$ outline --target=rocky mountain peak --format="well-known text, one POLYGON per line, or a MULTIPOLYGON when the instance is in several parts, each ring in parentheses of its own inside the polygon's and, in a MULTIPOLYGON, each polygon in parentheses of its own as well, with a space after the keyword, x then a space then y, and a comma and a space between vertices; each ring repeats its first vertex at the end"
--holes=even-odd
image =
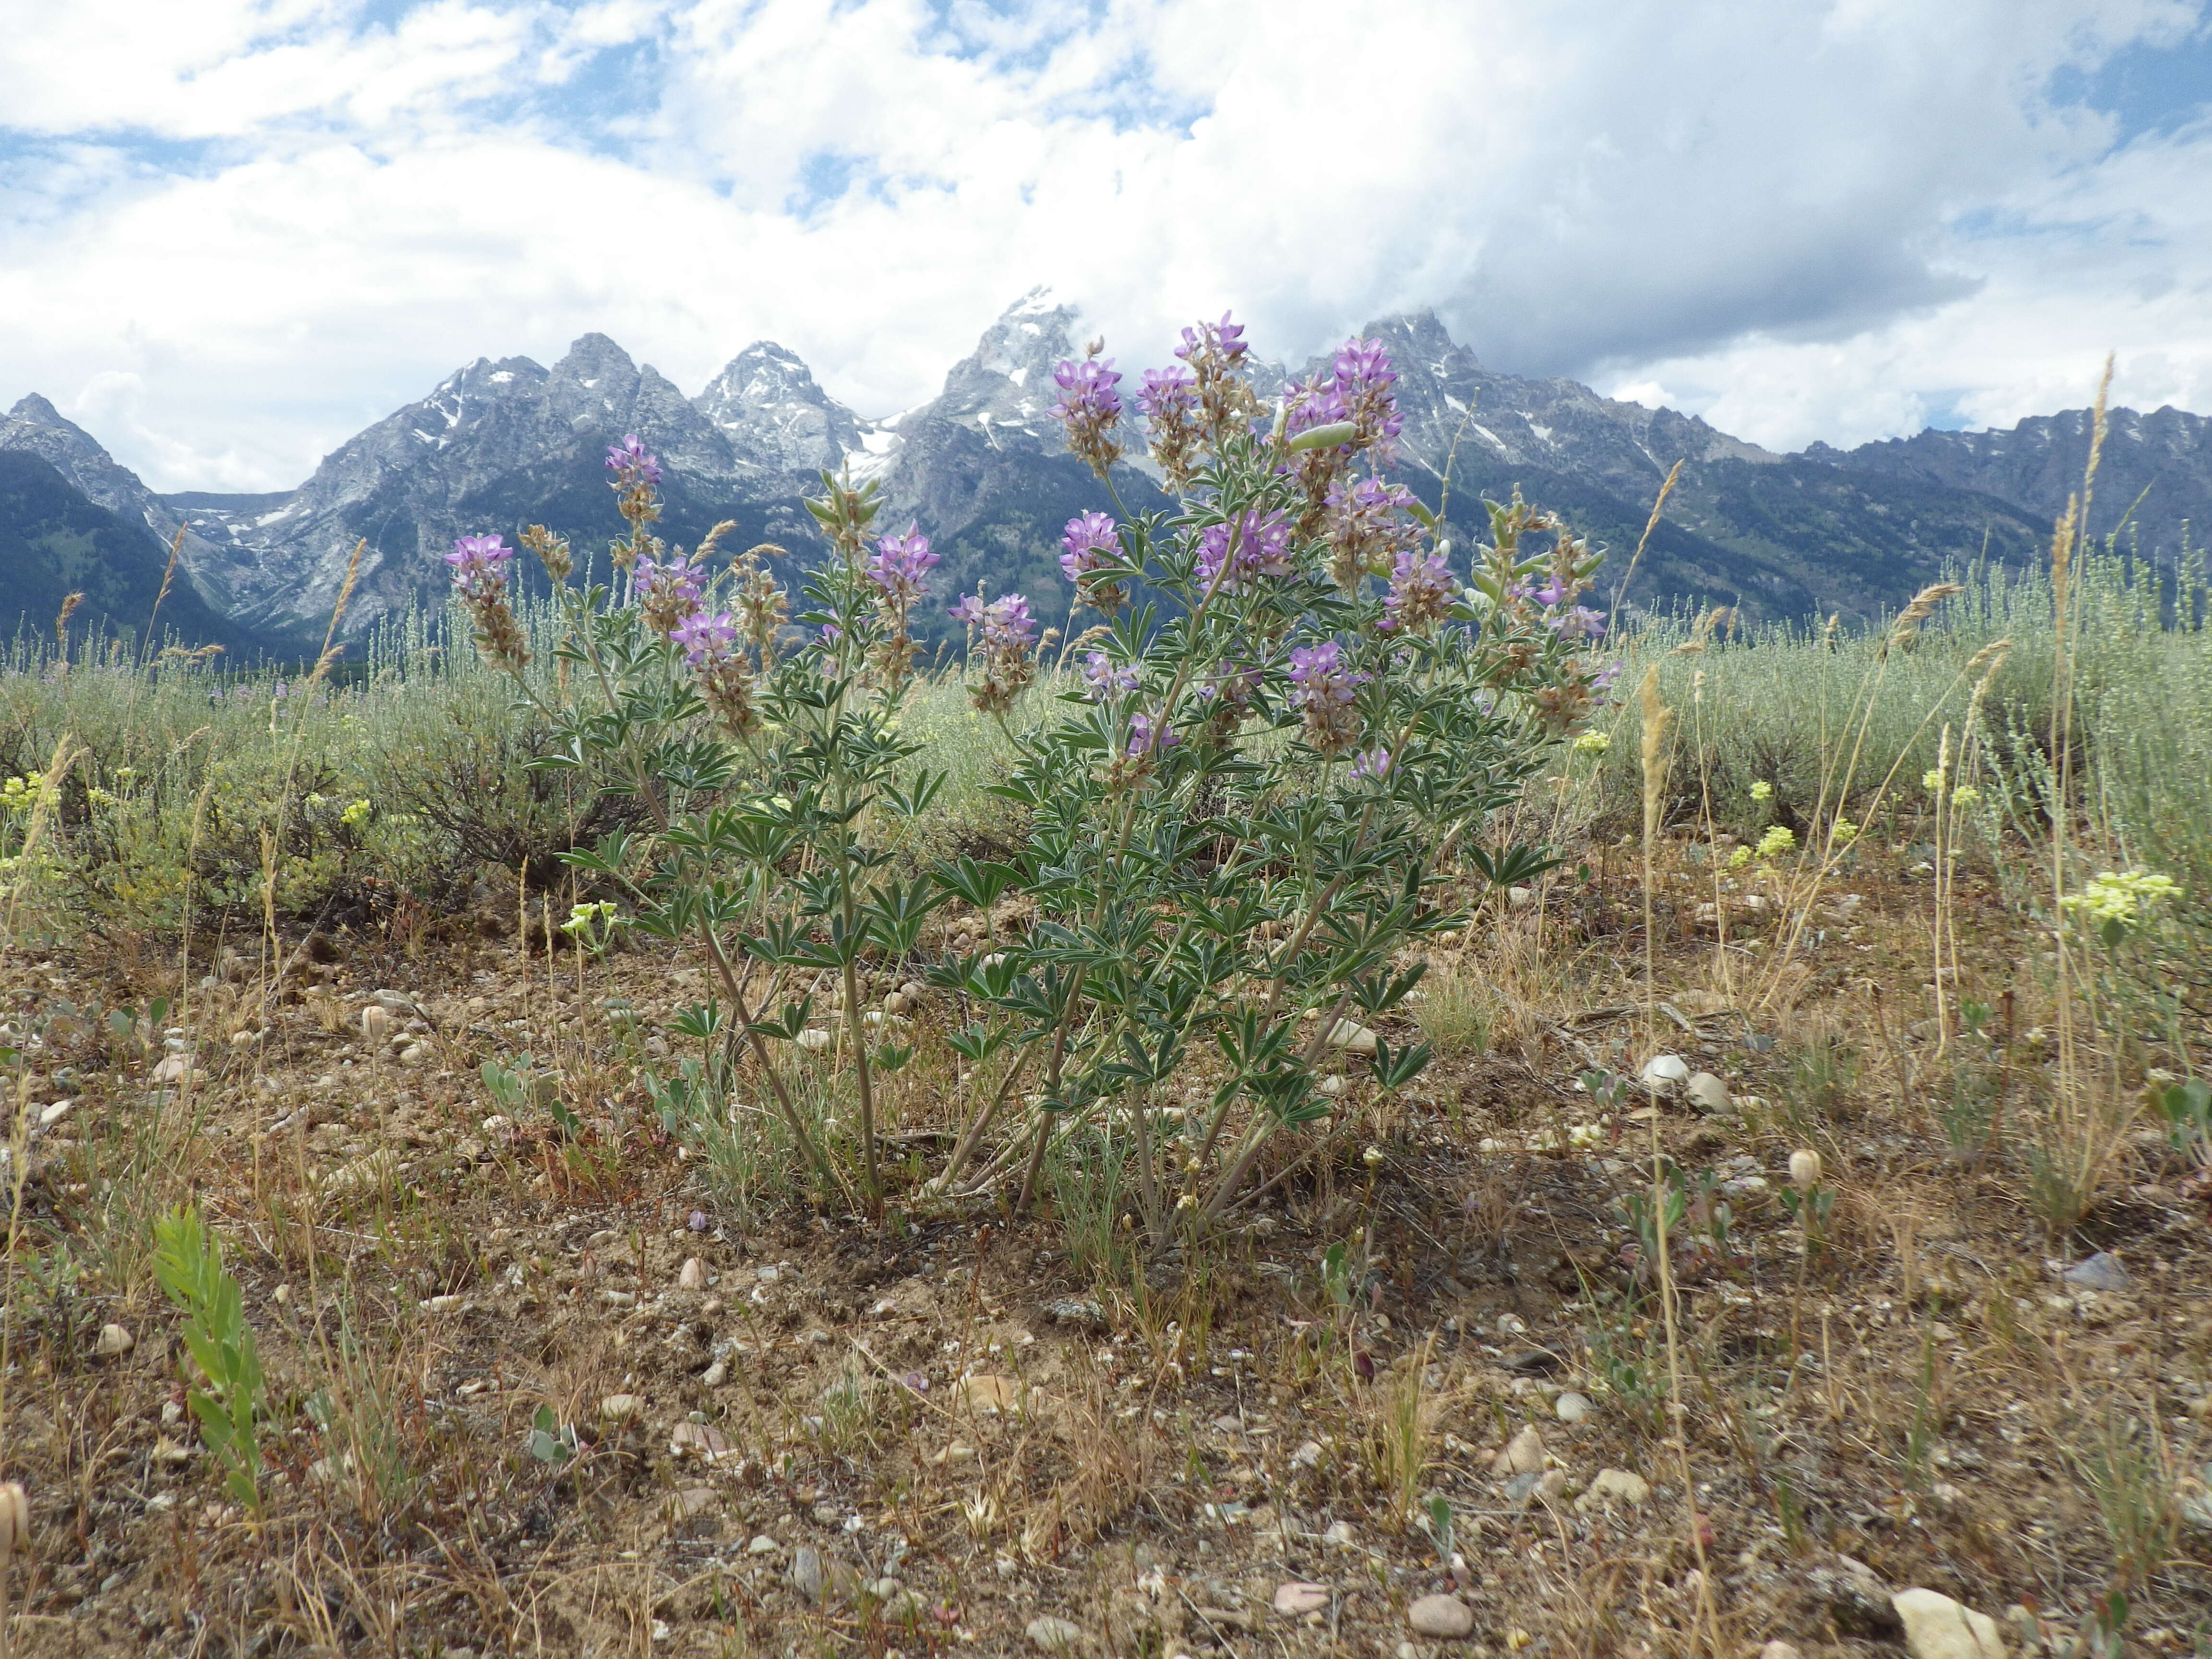
POLYGON ((777 343, 759 340, 744 349, 704 389, 694 404, 726 437, 735 457, 776 473, 809 474, 840 467, 848 453, 862 445, 864 422, 823 392, 802 359, 777 343))
POLYGON ((942 396, 929 409, 934 416, 971 426, 995 441, 1006 434, 1040 442, 1049 437, 1057 444, 1048 412, 1057 394, 1051 377, 1058 364, 1081 351, 1075 332, 1080 313, 1073 307, 1059 301, 1048 288, 1038 287, 1014 303, 984 332, 975 352, 950 370, 942 396))

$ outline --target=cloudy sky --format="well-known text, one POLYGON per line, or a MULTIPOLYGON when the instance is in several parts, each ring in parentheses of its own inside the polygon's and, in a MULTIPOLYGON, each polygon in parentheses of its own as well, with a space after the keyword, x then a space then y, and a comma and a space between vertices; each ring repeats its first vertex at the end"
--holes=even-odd
POLYGON ((40 390, 160 489, 283 489, 345 437, 479 355, 556 358, 576 333, 602 329, 693 392, 748 341, 771 337, 800 351, 831 392, 870 415, 921 401, 1003 306, 1042 281, 1082 305, 1126 364, 1161 361, 1179 321, 1232 306, 1270 354, 1296 359, 1381 313, 1430 305, 1498 368, 1576 375, 1617 395, 1684 408, 1771 447, 1856 441, 1932 424, 1984 426, 2085 402, 2105 352, 2118 352, 2120 400, 2212 410, 2212 16, 2200 0, 0 0, 0 406, 40 390))

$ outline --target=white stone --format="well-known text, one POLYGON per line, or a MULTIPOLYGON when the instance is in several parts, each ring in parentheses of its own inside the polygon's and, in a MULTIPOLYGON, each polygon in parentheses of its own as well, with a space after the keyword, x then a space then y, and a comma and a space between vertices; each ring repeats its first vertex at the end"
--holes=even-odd
POLYGON ((1733 1099, 1724 1082, 1717 1074, 1700 1070, 1690 1077, 1686 1086, 1685 1094, 1689 1102, 1701 1112, 1710 1115, 1729 1113, 1734 1108, 1733 1099))
POLYGON ((1273 1599, 1273 1610, 1281 1615, 1297 1616, 1325 1610, 1329 1604, 1332 1594, 1328 1586, 1304 1581, 1291 1581, 1280 1584, 1275 1590, 1273 1599))
POLYGON ((1328 1039, 1330 1045, 1357 1055, 1373 1055, 1377 1050, 1377 1036, 1371 1029, 1351 1021, 1340 1021, 1332 1029, 1328 1039))
POLYGON ((1474 1620, 1472 1610, 1455 1595, 1436 1594, 1421 1597, 1412 1604, 1407 1615, 1409 1626, 1416 1633, 1434 1638, 1462 1639, 1472 1632, 1474 1620))
POLYGON ((1599 1473, 1576 1506, 1583 1510, 1609 1505, 1613 1500, 1630 1506, 1642 1505, 1650 1497, 1650 1484, 1641 1476, 1631 1471, 1607 1468, 1599 1473))
POLYGON ((96 1339, 95 1352, 100 1358, 118 1358, 129 1353, 135 1346, 135 1338, 128 1329, 120 1324, 109 1323, 103 1326, 96 1339))
POLYGON ((1068 1620, 1048 1615, 1042 1615, 1030 1620, 1026 1627, 1025 1635, 1031 1644, 1042 1652, 1057 1654, 1071 1651, 1083 1642, 1082 1628, 1068 1620))
POLYGON ((1996 1621, 1942 1593, 1917 1586, 1893 1595, 1892 1604, 1904 1626, 1907 1645, 1915 1659, 2004 1659, 2006 1649, 1996 1621))
POLYGON ((642 1396, 630 1393, 621 1393, 605 1397, 600 1403, 600 1414, 603 1419, 610 1423, 625 1422, 640 1416, 646 1404, 642 1396))
POLYGON ((1645 1063, 1639 1074, 1644 1085, 1656 1092, 1665 1093, 1686 1082, 1692 1073, 1687 1063, 1676 1055, 1667 1054, 1655 1056, 1645 1063))
POLYGON ((686 1259, 679 1271, 678 1284, 680 1288, 689 1291, 696 1291, 705 1288, 708 1275, 706 1267, 702 1260, 695 1256, 686 1259))
POLYGON ((1554 1413, 1560 1421, 1570 1424, 1580 1422, 1594 1410, 1591 1401, 1579 1392, 1567 1391, 1561 1394, 1554 1401, 1554 1413))
POLYGON ((1493 1459, 1491 1471, 1494 1478, 1506 1480, 1517 1475, 1540 1474, 1544 1468, 1546 1448, 1541 1434, 1531 1425, 1522 1428, 1493 1459))

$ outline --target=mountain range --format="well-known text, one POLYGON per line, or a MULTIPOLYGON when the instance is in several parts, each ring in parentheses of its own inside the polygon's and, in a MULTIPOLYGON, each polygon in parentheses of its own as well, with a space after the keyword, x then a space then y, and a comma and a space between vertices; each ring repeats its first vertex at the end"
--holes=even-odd
MULTIPOLYGON (((918 522, 945 556, 939 591, 1020 588, 1053 612, 1066 593, 1054 563, 1060 526, 1073 514, 1115 505, 1089 471, 1065 452, 1050 410, 1054 366, 1079 350, 1076 310, 1039 289, 1002 313, 928 403, 885 419, 867 419, 830 398, 798 356, 769 341, 746 347, 695 397, 595 332, 548 368, 526 357, 477 360, 335 450, 297 489, 269 494, 155 493, 41 396, 25 396, 0 422, 0 619, 44 629, 64 591, 86 591, 86 619, 143 628, 173 544, 181 569, 158 624, 187 641, 289 653, 319 644, 357 544, 362 567, 342 627, 350 638, 442 592, 445 553, 456 536, 547 522, 584 549, 602 548, 617 528, 602 460, 606 444, 635 431, 664 463, 666 538, 690 546, 718 520, 737 520, 736 547, 774 540, 805 565, 821 545, 799 500, 827 468, 880 481, 886 529, 918 522)), ((1625 591, 1630 607, 1732 604, 1748 618, 1879 616, 1951 564, 2038 559, 2083 469, 2091 422, 2085 410, 2029 419, 2008 432, 1926 431, 1907 439, 1778 455, 1674 411, 1607 399, 1571 380, 1522 378, 1486 368, 1429 313, 1370 323, 1396 362, 1404 428, 1396 476, 1434 507, 1449 475, 1449 514, 1466 538, 1486 524, 1479 502, 1519 489, 1615 553, 1601 585, 1611 594, 1669 468, 1683 461, 1681 478, 1625 591)), ((2112 416, 2092 529, 2102 534, 2130 511, 2139 545, 2169 557, 2212 513, 2212 420, 2169 409, 2112 416)), ((1132 464, 1116 477, 1122 504, 1133 512, 1162 501, 1148 472, 1132 464)), ((1285 370, 1262 364, 1259 384, 1271 392, 1285 370)))

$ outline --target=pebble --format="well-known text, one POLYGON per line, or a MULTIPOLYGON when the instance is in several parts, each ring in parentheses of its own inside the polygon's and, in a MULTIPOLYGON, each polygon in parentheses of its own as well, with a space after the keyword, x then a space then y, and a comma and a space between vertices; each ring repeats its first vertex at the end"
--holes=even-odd
POLYGON ((1686 1096, 1691 1104, 1702 1113, 1717 1115, 1729 1113, 1734 1109, 1734 1101, 1724 1082, 1711 1072, 1700 1071, 1690 1076, 1686 1087, 1686 1096))
POLYGON ((1560 1421, 1570 1424, 1579 1422, 1590 1414, 1594 1407, 1589 1398, 1577 1392, 1569 1391, 1561 1394, 1553 1403, 1555 1414, 1560 1421))
POLYGON ((788 1575, 791 1583, 806 1600, 820 1601, 826 1583, 826 1577, 822 1558, 818 1551, 810 1546, 803 1546, 795 1551, 788 1575))
POLYGON ((611 1423, 626 1422, 640 1415, 645 1405, 643 1396, 635 1394, 623 1393, 605 1396, 600 1402, 600 1414, 604 1421, 611 1423))
POLYGON ((1106 1311, 1102 1303, 1096 1298, 1069 1296, 1056 1298, 1046 1304, 1042 1310, 1045 1317, 1054 1323, 1085 1331, 1097 1332, 1105 1330, 1108 1323, 1106 1311))
POLYGON ((2131 1281, 2124 1266, 2118 1256, 2108 1251, 2100 1251, 2064 1271, 2062 1276, 2064 1283, 2073 1289, 2112 1293, 2124 1292, 2131 1287, 2131 1281))
POLYGON ((1048 1615, 1042 1615, 1029 1621, 1025 1632, 1027 1638, 1039 1651, 1048 1653, 1064 1653, 1082 1644, 1084 1633, 1080 1626, 1067 1620, 1048 1615))
POLYGON ((1291 1461, 1293 1468, 1310 1470, 1316 1468, 1323 1455, 1323 1449, 1318 1441, 1310 1439, 1302 1443, 1294 1452, 1291 1461))
POLYGON ((1639 1074, 1643 1085, 1656 1093, 1666 1093, 1686 1082, 1692 1074, 1686 1061, 1674 1054, 1659 1054, 1646 1062, 1639 1074))
POLYGON ((401 1065, 412 1067, 423 1064, 428 1057, 428 1050, 422 1042, 410 1043, 398 1053, 398 1059, 401 1065))
POLYGON ((1523 1427, 1493 1459, 1492 1472, 1495 1478, 1504 1480, 1519 1475, 1540 1474, 1544 1466, 1546 1446, 1540 1431, 1532 1425, 1523 1427))
POLYGON ((1799 1650, 1790 1644, 1778 1640, 1769 1640, 1760 1650, 1759 1659, 1802 1659, 1799 1650))
POLYGON ((1340 1021, 1332 1030, 1328 1039, 1330 1045, 1357 1055, 1374 1055, 1377 1048, 1377 1034, 1370 1029, 1352 1021, 1340 1021))
POLYGON ((118 1358, 129 1353, 135 1346, 135 1338, 130 1331, 120 1324, 109 1323, 103 1326, 96 1339, 95 1352, 100 1358, 118 1358))
POLYGON ((764 1534, 755 1535, 747 1546, 747 1553, 755 1556, 772 1555, 780 1552, 781 1546, 772 1536, 764 1534))
POLYGON ((1290 1581, 1279 1585, 1273 1595, 1272 1606, 1276 1613, 1289 1616, 1298 1616, 1325 1610, 1329 1603, 1332 1593, 1327 1586, 1306 1581, 1290 1581))
POLYGON ((708 1275, 706 1267, 702 1260, 695 1256, 687 1259, 683 1264, 678 1275, 678 1288, 689 1291, 702 1290, 706 1285, 708 1275))
POLYGON ((2006 1645, 1994 1620, 1935 1590, 1915 1586, 1893 1595, 1892 1604, 1904 1626, 1907 1646, 1915 1659, 2004 1659, 2006 1645))
POLYGON ((1649 1482, 1634 1472, 1615 1468, 1606 1468, 1597 1474, 1577 1507, 1588 1508, 1604 1504, 1615 1500, 1633 1507, 1644 1504, 1650 1496, 1649 1482))
POLYGON ((1407 1611, 1408 1626, 1418 1634, 1435 1638, 1452 1639, 1463 1638, 1472 1632, 1475 1618, 1471 1609, 1456 1596, 1446 1594, 1432 1594, 1416 1600, 1407 1611))
POLYGON ((1356 1543, 1356 1534, 1349 1521, 1340 1520, 1331 1523, 1324 1531, 1322 1540, 1325 1547, 1351 1547, 1356 1543))

